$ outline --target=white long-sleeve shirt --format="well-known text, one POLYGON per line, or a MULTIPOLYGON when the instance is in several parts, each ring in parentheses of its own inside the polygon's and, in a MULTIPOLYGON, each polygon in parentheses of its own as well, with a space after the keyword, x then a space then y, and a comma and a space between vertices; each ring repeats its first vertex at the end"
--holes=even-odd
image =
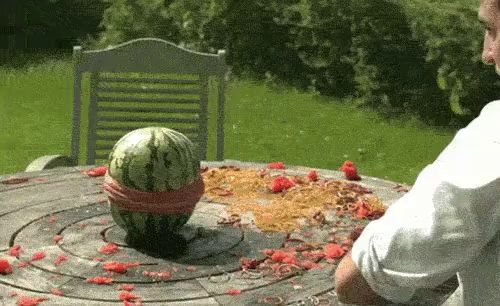
POLYGON ((483 108, 480 115, 466 127, 457 132, 453 140, 433 163, 424 168, 410 191, 392 205, 383 217, 370 223, 355 243, 352 250, 352 257, 359 270, 375 292, 386 299, 398 303, 404 303, 411 299, 417 288, 433 288, 458 273, 462 299, 453 305, 500 305, 500 100, 491 102, 483 108))

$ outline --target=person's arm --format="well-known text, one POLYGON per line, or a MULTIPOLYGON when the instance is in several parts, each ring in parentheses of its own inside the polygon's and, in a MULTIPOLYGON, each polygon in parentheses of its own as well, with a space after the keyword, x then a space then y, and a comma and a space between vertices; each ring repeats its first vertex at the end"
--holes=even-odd
MULTIPOLYGON (((499 214, 498 195, 500 191, 500 179, 477 181, 479 173, 472 173, 476 170, 462 168, 459 172, 473 180, 468 183, 462 178, 455 180, 454 184, 445 179, 450 172, 445 171, 438 165, 433 165, 424 170, 410 192, 392 206, 381 219, 370 222, 353 246, 352 253, 342 261, 336 273, 336 289, 341 301, 348 303, 366 303, 377 295, 389 301, 403 303, 409 301, 417 288, 431 288, 440 284, 455 274, 471 260, 480 254, 482 248, 492 239, 496 232, 499 214)), ((495 154, 500 155, 500 144, 495 154)))
POLYGON ((498 202, 500 191, 500 136, 496 131, 500 130, 500 101, 495 101, 484 107, 480 115, 465 128, 458 132, 453 140, 439 156, 436 161, 421 172, 411 190, 389 208, 383 217, 369 223, 361 235, 354 244, 351 253, 340 264, 336 272, 336 289, 341 300, 350 303, 363 303, 371 299, 379 300, 376 296, 398 303, 408 302, 418 288, 432 288, 444 282, 478 256, 482 248, 499 232, 500 208, 498 202))
POLYGON ((336 270, 335 277, 335 288, 338 299, 340 302, 348 304, 383 305, 390 303, 373 291, 355 264, 351 256, 351 252, 348 252, 339 264, 336 270))

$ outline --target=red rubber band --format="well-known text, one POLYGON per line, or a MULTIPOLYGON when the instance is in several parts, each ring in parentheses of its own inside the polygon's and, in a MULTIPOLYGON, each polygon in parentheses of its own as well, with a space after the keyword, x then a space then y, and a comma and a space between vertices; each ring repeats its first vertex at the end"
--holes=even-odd
POLYGON ((143 212, 161 214, 188 214, 192 213, 196 205, 204 192, 204 182, 201 176, 195 181, 189 185, 184 186, 179 189, 174 191, 158 192, 145 192, 124 186, 112 178, 106 172, 103 188, 107 194, 111 205, 115 205, 124 209, 136 212, 143 212))

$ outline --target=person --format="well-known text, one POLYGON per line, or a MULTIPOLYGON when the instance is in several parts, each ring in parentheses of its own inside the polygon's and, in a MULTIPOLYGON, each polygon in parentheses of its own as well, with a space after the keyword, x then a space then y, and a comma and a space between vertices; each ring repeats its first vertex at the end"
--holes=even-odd
MULTIPOLYGON (((431 165, 426 166, 418 176, 412 189, 389 208, 384 216, 369 223, 348 254, 342 259, 335 273, 335 288, 340 302, 350 304, 364 304, 410 303, 418 288, 434 288, 456 274, 458 278, 459 286, 446 305, 500 305, 500 99, 487 104, 469 125, 458 131, 451 142, 431 165)), ((500 76, 500 0, 481 0, 478 17, 485 25, 484 43, 482 57, 484 63, 493 65, 500 76)))

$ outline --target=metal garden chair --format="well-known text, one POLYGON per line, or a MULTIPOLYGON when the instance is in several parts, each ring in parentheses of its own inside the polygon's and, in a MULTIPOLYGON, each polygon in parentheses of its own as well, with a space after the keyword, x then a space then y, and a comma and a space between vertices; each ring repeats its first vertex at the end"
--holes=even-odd
POLYGON ((209 120, 209 93, 213 83, 208 81, 211 76, 218 79, 216 100, 217 108, 211 107, 212 111, 217 114, 213 124, 216 136, 216 160, 223 160, 224 146, 224 91, 226 67, 224 50, 219 50, 217 54, 199 53, 182 48, 164 40, 152 38, 141 38, 101 50, 84 50, 79 45, 73 48, 74 72, 74 95, 73 126, 70 156, 58 155, 42 156, 31 162, 25 171, 34 171, 63 166, 78 165, 81 145, 82 109, 83 98, 88 97, 86 156, 85 164, 90 165, 101 163, 107 159, 114 143, 126 133, 138 128, 150 126, 162 126, 174 129, 186 135, 197 147, 202 161, 207 159, 209 120), (81 86, 87 74, 89 79, 88 86, 81 86))

